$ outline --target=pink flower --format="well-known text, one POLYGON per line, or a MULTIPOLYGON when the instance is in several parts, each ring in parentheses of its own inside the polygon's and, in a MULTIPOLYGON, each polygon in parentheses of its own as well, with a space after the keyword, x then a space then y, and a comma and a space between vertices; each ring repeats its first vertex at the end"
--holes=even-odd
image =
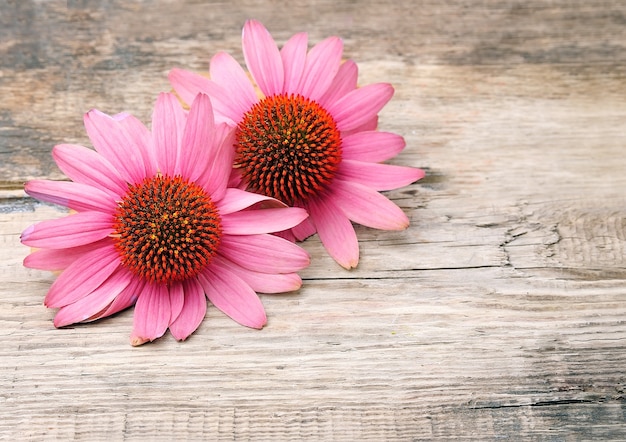
POLYGON ((359 250, 356 235, 351 221, 377 229, 400 230, 408 226, 409 220, 402 210, 378 191, 391 190, 413 183, 424 176, 423 170, 380 163, 397 155, 405 146, 404 138, 396 134, 376 131, 378 113, 393 95, 393 87, 385 82, 357 88, 357 66, 351 59, 342 63, 343 44, 338 37, 330 37, 307 51, 307 34, 299 33, 290 38, 280 50, 268 31, 261 23, 250 19, 243 28, 243 52, 248 69, 262 95, 257 97, 254 85, 240 65, 227 53, 217 53, 210 62, 210 79, 179 69, 172 70, 168 78, 183 101, 190 102, 199 91, 208 94, 214 104, 217 120, 237 126, 235 166, 242 182, 243 188, 278 199, 289 205, 306 208, 311 216, 290 231, 289 238, 301 240, 317 232, 325 248, 340 265, 350 269, 358 264, 359 250))
POLYGON ((59 309, 53 322, 57 327, 106 317, 135 304, 131 344, 136 345, 159 338, 169 329, 176 339, 183 340, 196 330, 206 314, 206 296, 212 304, 242 325, 261 329, 266 323, 265 311, 256 292, 275 293, 299 289, 302 281, 295 272, 309 265, 309 255, 293 243, 271 234, 297 225, 307 217, 304 209, 286 207, 274 199, 227 186, 233 162, 233 130, 225 124, 215 124, 210 99, 201 93, 194 100, 187 115, 173 94, 160 94, 154 110, 151 133, 139 120, 128 114, 109 116, 94 109, 85 115, 85 127, 96 151, 81 146, 66 144, 55 146, 53 155, 59 167, 73 181, 32 180, 25 185, 26 192, 35 198, 67 207, 75 212, 63 218, 39 222, 22 232, 21 243, 38 249, 25 258, 24 266, 45 270, 63 270, 46 295, 45 305, 59 309))

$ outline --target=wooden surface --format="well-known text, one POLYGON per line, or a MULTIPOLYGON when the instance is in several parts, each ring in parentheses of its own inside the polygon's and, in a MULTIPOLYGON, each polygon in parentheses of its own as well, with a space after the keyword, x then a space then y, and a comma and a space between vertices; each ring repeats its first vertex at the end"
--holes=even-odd
POLYGON ((422 440, 459 438, 481 440, 626 440, 626 3, 619 0, 489 1, 451 0, 351 1, 321 0, 305 3, 282 0, 210 1, 52 1, 0 1, 0 375, 0 438, 7 440, 422 440), (170 89, 165 75, 174 66, 206 72, 211 54, 227 49, 241 61, 240 30, 250 16, 262 20, 280 43, 296 32, 309 31, 311 43, 336 34, 345 40, 345 55, 359 62, 361 84, 389 80, 397 93, 381 114, 380 128, 405 135, 408 147, 394 162, 427 169, 425 180, 389 194, 410 216, 411 228, 402 232, 381 232, 359 227, 361 262, 357 271, 343 271, 325 255, 316 237, 302 244, 312 255, 312 266, 303 272, 304 287, 295 294, 262 296, 270 322, 261 332, 239 326, 211 307, 198 331, 186 342, 178 343, 169 335, 140 349, 129 346, 132 310, 90 325, 57 330, 52 325, 53 312, 41 304, 54 275, 21 267, 28 250, 19 244, 18 234, 32 222, 62 215, 60 209, 25 198, 21 185, 32 177, 63 178, 51 159, 51 146, 62 141, 88 144, 81 115, 92 107, 111 113, 130 111, 148 123, 156 93, 170 89))

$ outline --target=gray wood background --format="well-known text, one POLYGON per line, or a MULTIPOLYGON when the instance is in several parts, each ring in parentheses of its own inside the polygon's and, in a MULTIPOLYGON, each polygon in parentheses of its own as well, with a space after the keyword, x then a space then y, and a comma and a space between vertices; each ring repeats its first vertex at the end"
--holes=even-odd
POLYGON ((5 0, 0 2, 0 387, 0 438, 4 440, 398 440, 462 439, 555 440, 625 439, 626 289, 626 2, 615 0, 467 0, 239 1, 5 0), (172 66, 207 72, 210 56, 222 48, 241 60, 240 29, 247 18, 261 19, 280 43, 298 31, 308 31, 312 43, 334 34, 344 38, 345 55, 360 64, 360 84, 391 81, 397 93, 381 115, 380 128, 404 135, 408 148, 392 162, 425 168, 426 179, 388 194, 412 219, 409 230, 386 233, 358 227, 362 261, 356 271, 344 271, 325 255, 316 236, 302 244, 312 254, 312 265, 302 273, 305 286, 295 294, 262 296, 270 320, 262 332, 240 327, 212 307, 198 331, 187 342, 177 343, 170 335, 137 349, 129 346, 132 310, 93 324, 57 330, 52 325, 53 312, 41 304, 54 275, 21 267, 28 248, 19 244, 19 233, 32 222, 64 215, 60 209, 28 199, 21 188, 27 178, 63 178, 50 156, 52 145, 62 142, 88 144, 81 115, 94 106, 110 114, 128 110, 148 123, 156 93, 170 89, 166 76, 172 66))

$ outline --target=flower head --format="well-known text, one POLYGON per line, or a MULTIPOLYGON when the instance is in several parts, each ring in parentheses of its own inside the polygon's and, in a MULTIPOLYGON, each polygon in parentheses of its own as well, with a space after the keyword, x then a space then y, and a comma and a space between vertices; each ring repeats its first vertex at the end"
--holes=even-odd
POLYGON ((280 50, 265 27, 257 21, 251 20, 244 25, 242 41, 244 57, 253 82, 234 58, 225 53, 217 53, 210 62, 210 79, 184 70, 173 69, 168 77, 182 100, 189 102, 199 91, 208 94, 214 103, 217 120, 236 126, 235 141, 235 168, 243 188, 278 199, 291 206, 307 208, 311 216, 292 229, 287 236, 301 240, 317 232, 324 246, 337 262, 347 268, 356 267, 359 255, 358 242, 351 221, 374 228, 400 231, 408 226, 409 220, 402 210, 378 191, 397 189, 418 180, 425 175, 421 169, 381 164, 399 153, 405 146, 404 138, 396 134, 377 131, 378 113, 393 95, 393 87, 385 82, 357 88, 357 66, 352 60, 342 61, 342 41, 336 37, 331 37, 308 49, 306 33, 295 34, 280 50))
POLYGON ((129 114, 107 115, 94 109, 85 115, 85 128, 96 150, 66 143, 54 147, 53 155, 59 167, 72 181, 31 180, 25 186, 26 192, 35 198, 67 207, 75 212, 63 218, 44 221, 28 227, 22 234, 22 243, 38 249, 26 257, 24 264, 32 268, 62 271, 46 295, 45 305, 59 309, 53 322, 57 327, 106 317, 135 304, 131 344, 136 345, 161 337, 168 328, 176 339, 183 340, 196 330, 206 313, 206 299, 240 324, 261 329, 266 323, 265 311, 256 292, 275 293, 298 289, 302 283, 296 272, 309 264, 308 254, 292 243, 271 233, 296 226, 308 216, 304 209, 286 207, 273 198, 229 187, 233 156, 233 129, 225 124, 215 124, 211 102, 206 95, 198 94, 188 112, 183 111, 174 94, 161 94, 156 102, 150 131, 138 120, 129 114))

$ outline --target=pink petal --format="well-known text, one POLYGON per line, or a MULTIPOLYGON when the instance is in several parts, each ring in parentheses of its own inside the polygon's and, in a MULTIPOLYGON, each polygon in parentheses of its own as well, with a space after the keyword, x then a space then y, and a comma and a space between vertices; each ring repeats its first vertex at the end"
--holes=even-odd
POLYGON ((185 293, 184 290, 184 286, 182 282, 176 282, 169 285, 170 305, 171 314, 170 317, 170 323, 174 321, 179 315, 183 309, 185 293))
POLYGON ((396 189, 410 184, 424 177, 424 171, 416 168, 384 164, 382 164, 344 159, 341 164, 336 176, 344 181, 353 181, 379 191, 396 189))
POLYGON ((356 133, 343 137, 342 142, 342 159, 375 162, 384 161, 394 157, 402 151, 406 144, 403 137, 394 133, 374 131, 366 131, 356 133))
POLYGON ((287 94, 294 94, 299 92, 299 87, 307 56, 308 40, 306 33, 297 33, 288 40, 282 48, 280 52, 284 69, 284 81, 283 92, 287 94))
POLYGON ((130 183, 140 183, 145 177, 146 164, 143 163, 147 153, 140 151, 146 146, 140 145, 136 145, 134 137, 129 136, 120 121, 121 117, 112 117, 99 111, 94 109, 87 113, 84 118, 84 122, 88 135, 97 151, 102 155, 107 158, 123 179, 130 183))
POLYGON ((270 96, 282 93, 284 76, 283 65, 280 53, 276 44, 269 32, 261 23, 255 20, 248 20, 244 26, 242 36, 242 44, 245 61, 255 81, 265 96, 270 96))
POLYGON ((240 189, 245 190, 246 186, 246 184, 243 180, 241 172, 238 168, 233 168, 231 171, 228 182, 227 187, 230 188, 236 188, 240 189))
POLYGON ((336 121, 339 130, 344 131, 348 131, 370 121, 392 97, 394 92, 393 88, 390 84, 384 83, 378 83, 369 85, 353 90, 333 104, 329 106, 328 110, 336 121))
POLYGON ((30 268, 43 270, 56 271, 65 269, 76 260, 82 258, 84 254, 101 247, 110 244, 110 238, 105 238, 99 241, 81 246, 59 249, 38 249, 27 256, 24 260, 24 266, 30 268))
POLYGON ((277 232, 291 228, 304 220, 308 215, 304 209, 296 208, 270 208, 268 209, 241 211, 222 216, 222 226, 224 234, 237 235, 246 235, 277 232))
POLYGON ((378 115, 375 115, 361 124, 349 130, 346 130, 341 133, 342 137, 349 136, 355 133, 366 131, 372 131, 377 130, 378 124, 378 115))
POLYGON ((296 226, 291 229, 295 237, 298 241, 302 241, 316 233, 316 228, 312 221, 310 217, 309 217, 296 226))
POLYGON ((273 235, 277 236, 290 242, 295 243, 297 239, 296 238, 291 229, 287 229, 287 230, 280 231, 278 232, 274 232, 273 235))
POLYGON ((203 94, 198 94, 192 104, 188 115, 182 136, 181 163, 179 168, 180 174, 190 181, 196 181, 204 172, 211 156, 211 153, 214 148, 213 144, 212 135, 215 129, 213 114, 211 103, 207 95, 203 94))
POLYGON ((349 219, 328 199, 324 200, 309 200, 309 208, 312 220, 316 227, 320 239, 325 248, 333 259, 342 266, 347 269, 353 268, 358 265, 359 255, 359 249, 357 237, 353 227, 349 219))
POLYGON ((52 284, 48 293, 45 298, 44 302, 47 307, 56 308, 71 304, 77 301, 92 292, 111 276, 111 275, 120 265, 120 260, 119 255, 112 244, 110 244, 84 254, 82 258, 73 262, 70 266, 68 266, 52 284))
POLYGON ((349 219, 360 224, 373 228, 385 230, 402 230, 409 226, 409 221, 407 217, 401 209, 391 201, 381 194, 374 190, 364 185, 352 182, 335 179, 333 182, 332 195, 334 202, 343 212, 349 219))
POLYGON ((235 125, 243 116, 238 112, 237 108, 233 107, 229 95, 223 88, 207 78, 198 74, 183 70, 174 68, 169 73, 168 78, 173 87, 182 100, 188 104, 192 103, 198 93, 204 93, 210 96, 215 113, 216 118, 216 122, 225 121, 235 125))
POLYGON ((118 269, 105 281, 97 288, 90 293, 71 304, 62 307, 55 316, 54 321, 55 327, 61 327, 75 323, 93 319, 92 317, 107 307, 129 284, 134 276, 124 269, 118 269))
POLYGON ((198 93, 206 93, 210 88, 209 84, 210 80, 206 77, 192 72, 176 68, 173 68, 168 75, 168 79, 177 93, 185 103, 189 104, 193 102, 198 93))
POLYGON ((92 212, 79 212, 62 218, 43 221, 29 227, 22 232, 21 240, 23 244, 31 247, 50 248, 56 249, 72 247, 83 245, 100 240, 113 233, 113 219, 112 215, 94 211, 92 212))
POLYGON ((131 343, 133 346, 140 345, 148 341, 152 341, 162 336, 169 326, 171 314, 170 296, 167 286, 156 284, 146 284, 144 289, 136 301, 133 318, 133 330, 131 334, 131 343))
POLYGON ((185 125, 185 113, 177 99, 173 94, 165 93, 161 93, 158 97, 152 116, 152 129, 154 144, 154 151, 159 171, 164 175, 173 176, 180 174, 181 158, 181 141, 185 125))
POLYGON ((109 192, 118 197, 125 195, 128 189, 126 181, 122 179, 116 168, 104 157, 93 150, 78 145, 62 144, 54 147, 52 153, 54 159, 58 166, 68 177, 74 181, 94 186, 109 192))
POLYGON ((66 207, 78 211, 86 211, 93 210, 108 213, 114 212, 117 205, 115 199, 110 194, 90 185, 74 182, 42 180, 31 180, 25 184, 25 190, 28 195, 41 201, 45 201, 66 207))
POLYGON ((348 60, 341 64, 334 79, 324 94, 320 97, 319 102, 325 108, 333 103, 337 101, 345 95, 357 88, 358 68, 355 62, 351 60, 348 60))
POLYGON ((218 204, 219 211, 221 215, 224 215, 240 211, 259 203, 263 203, 269 207, 286 207, 284 204, 277 200, 267 196, 246 191, 234 188, 228 188, 223 197, 218 204))
POLYGON ((290 273, 298 271, 309 265, 310 259, 307 252, 292 242, 274 235, 264 234, 260 235, 251 235, 239 236, 223 235, 218 254, 245 268, 255 271, 266 273, 290 273))
POLYGON ((298 290, 302 284, 302 280, 296 273, 274 274, 259 272, 247 269, 219 256, 215 256, 211 264, 217 271, 221 268, 226 268, 236 274, 256 292, 276 294, 298 290))
MULTIPOLYGON (((139 294, 143 291, 144 285, 146 284, 144 280, 135 277, 131 279, 130 283, 122 290, 106 308, 105 308, 88 319, 92 321, 110 316, 127 308, 135 304, 139 294)), ((122 270, 129 272, 124 269, 119 269, 122 270)))
POLYGON ((203 287, 208 298, 212 304, 224 313, 242 325, 254 328, 260 329, 266 324, 267 320, 263 306, 258 296, 249 285, 244 282, 241 278, 231 271, 223 267, 219 268, 214 271, 210 265, 198 278, 203 287))
POLYGON ((142 157, 141 163, 144 165, 143 176, 149 177, 154 176, 157 172, 157 168, 156 159, 154 155, 154 149, 152 143, 152 135, 149 129, 138 119, 132 115, 128 115, 119 121, 120 126, 124 128, 131 145, 139 147, 132 152, 135 152, 142 157))
POLYGON ((184 301, 181 312, 175 320, 169 326, 171 334, 178 340, 184 340, 194 332, 198 328, 205 316, 207 305, 207 299, 202 286, 197 279, 191 279, 184 282, 184 301))
POLYGON ((315 45, 309 52, 306 59, 305 69, 302 78, 299 89, 300 94, 312 100, 318 100, 328 89, 338 72, 341 61, 343 46, 342 40, 337 37, 330 37, 315 45))
POLYGON ((240 65, 231 55, 224 52, 219 52, 211 58, 210 67, 210 78, 223 88, 229 98, 230 106, 235 113, 242 116, 251 109, 254 104, 259 100, 248 76, 244 70, 240 65))
POLYGON ((215 202, 223 198, 231 175, 235 152, 233 146, 235 142, 235 130, 223 122, 215 126, 212 145, 204 148, 208 150, 207 163, 204 164, 204 170, 202 176, 198 179, 198 183, 202 184, 205 190, 215 202))

